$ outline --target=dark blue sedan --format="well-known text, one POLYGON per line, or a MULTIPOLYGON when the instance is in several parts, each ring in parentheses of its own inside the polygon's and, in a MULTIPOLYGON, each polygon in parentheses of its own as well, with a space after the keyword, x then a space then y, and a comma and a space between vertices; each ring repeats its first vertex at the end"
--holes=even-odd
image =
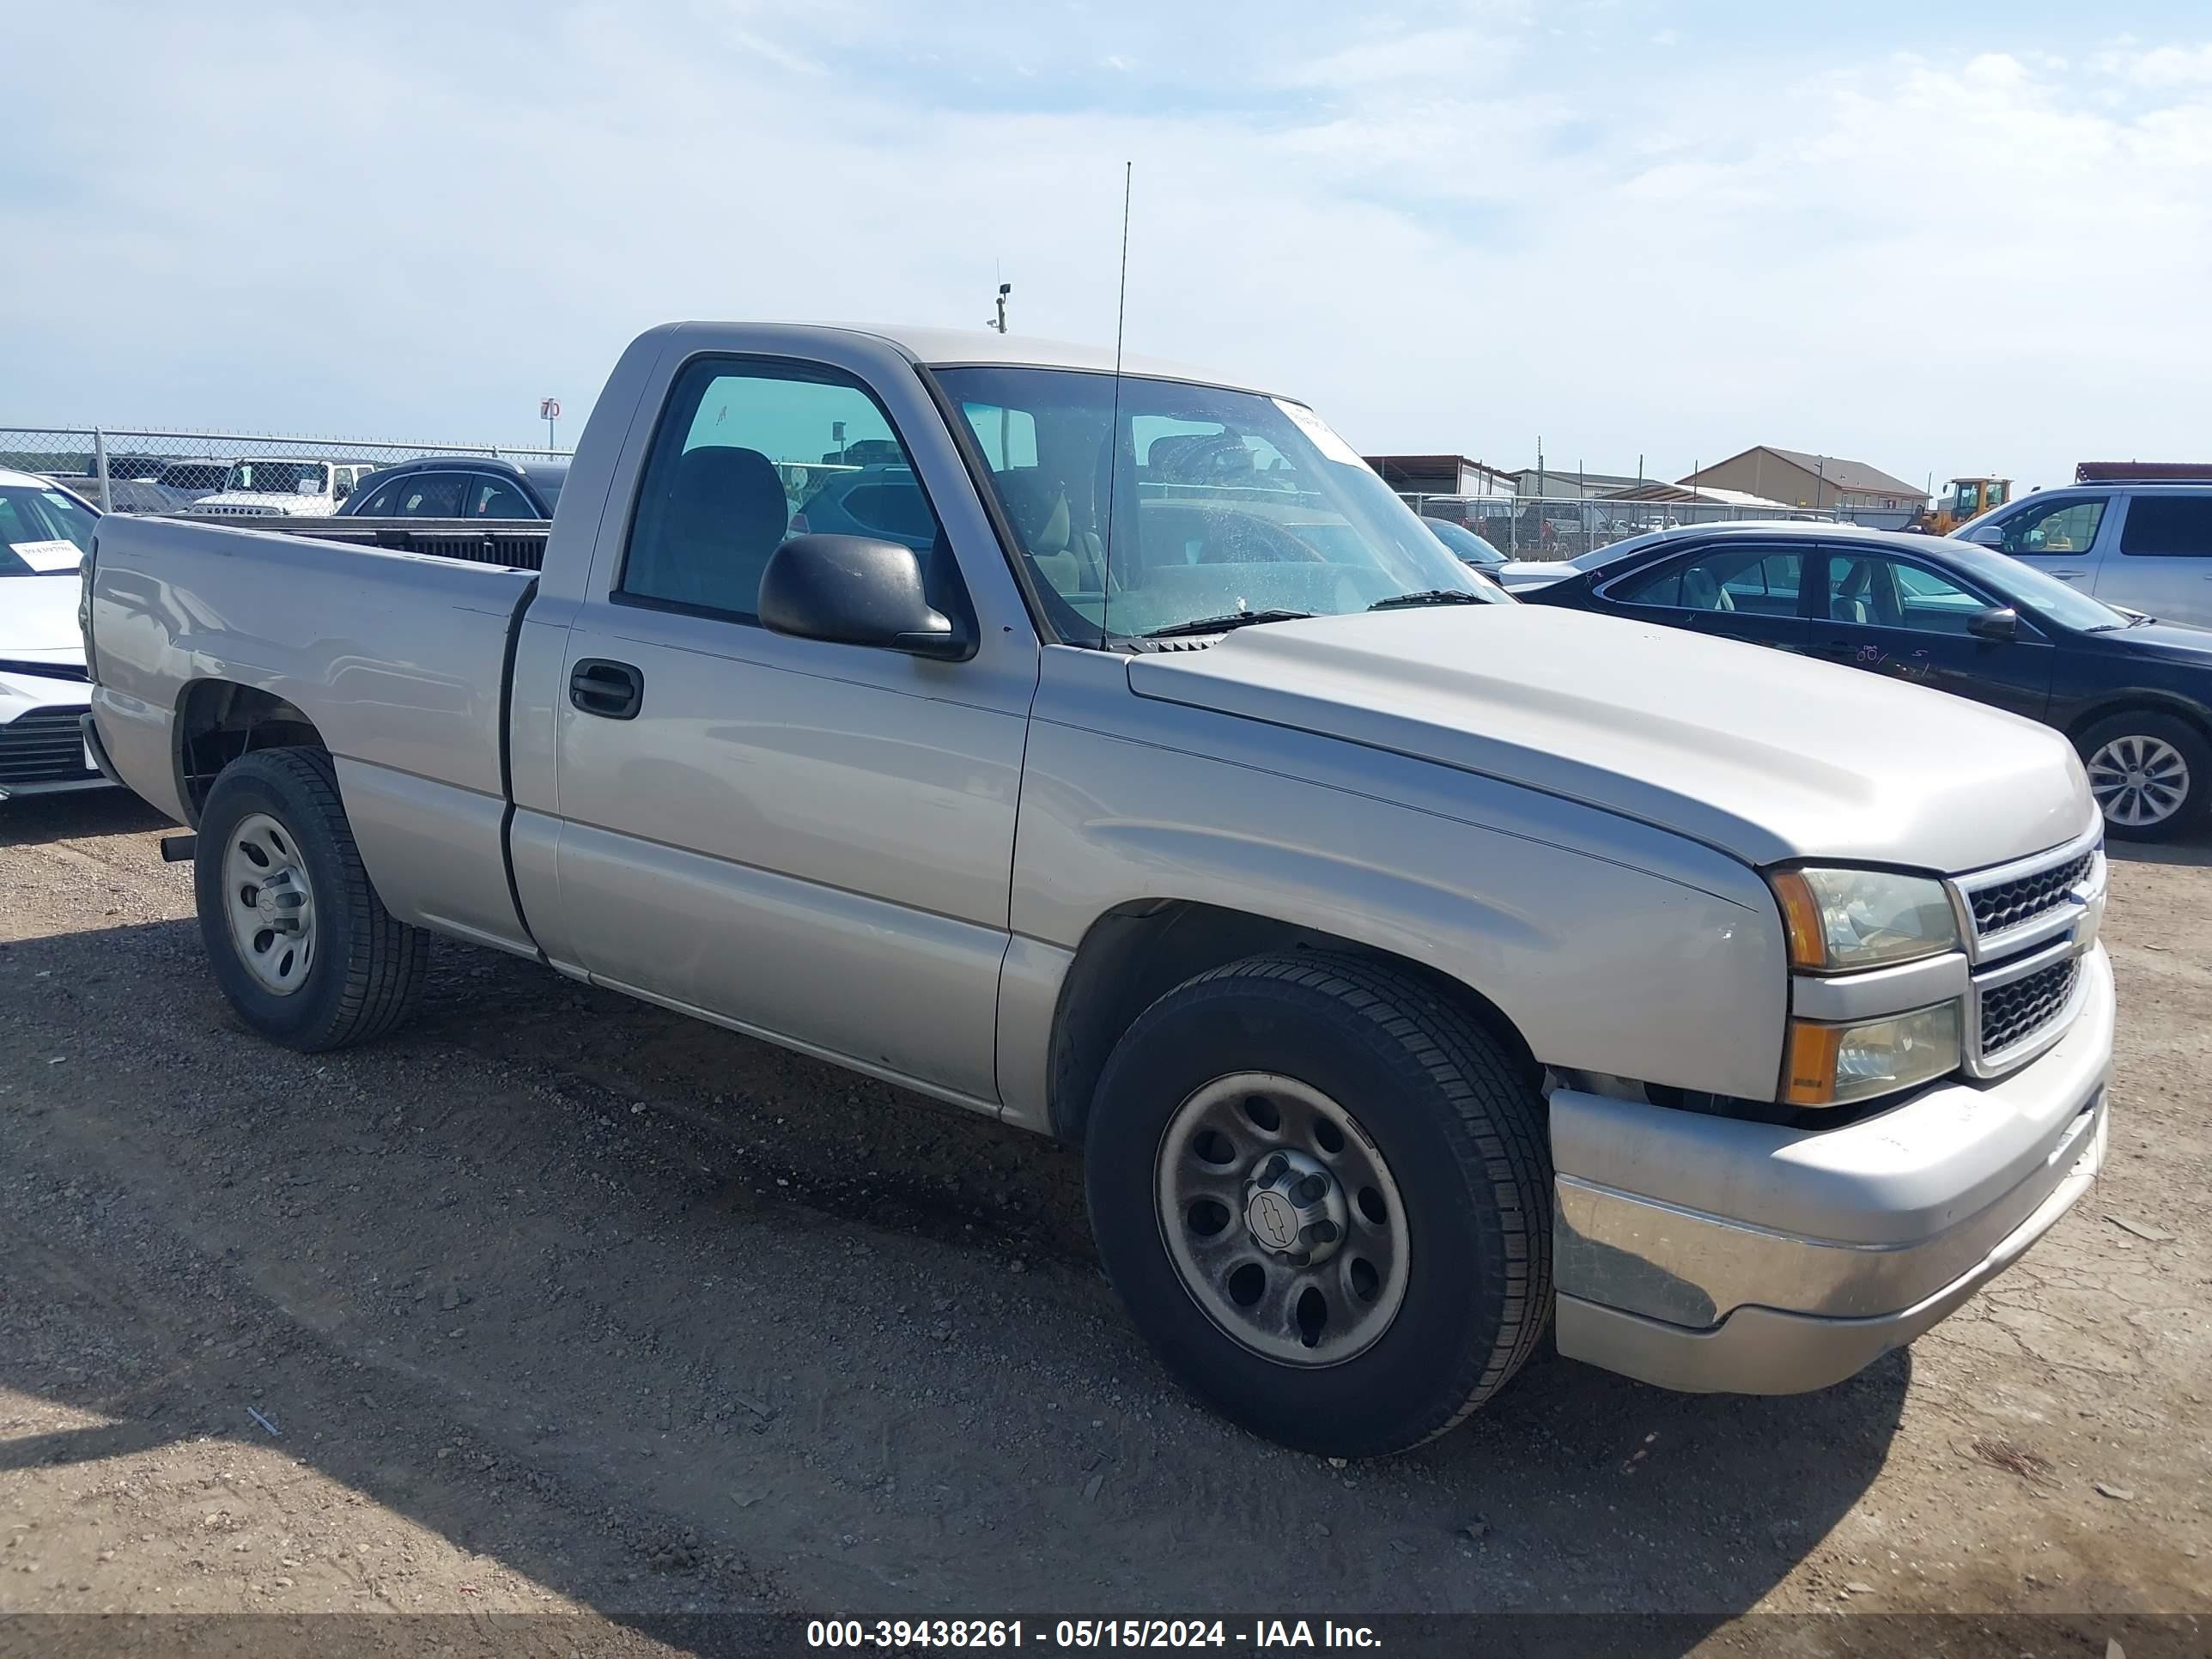
POLYGON ((1558 564, 1508 564, 1502 579, 1523 601, 1583 609, 1781 648, 1972 698, 2063 730, 2081 753, 2111 835, 2162 840, 2192 828, 2212 804, 2212 632, 2114 608, 2021 562, 1972 544, 1815 523, 1776 521, 1690 526, 1636 538, 1558 564))
POLYGON ((518 461, 502 458, 450 455, 410 459, 368 476, 337 509, 339 517, 550 520, 568 470, 566 461, 518 461))

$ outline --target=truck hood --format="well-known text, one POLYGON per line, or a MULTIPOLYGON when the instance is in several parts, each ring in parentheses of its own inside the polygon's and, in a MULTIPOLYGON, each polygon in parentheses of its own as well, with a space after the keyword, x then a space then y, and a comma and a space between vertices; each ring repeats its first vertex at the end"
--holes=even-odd
POLYGON ((76 616, 81 588, 81 577, 75 573, 0 578, 0 659, 49 660, 81 665, 83 660, 82 637, 76 616))
POLYGON ((1531 606, 1455 606, 1248 626, 1206 649, 1131 658, 1130 683, 1136 694, 1404 753, 1574 799, 1692 837, 1755 865, 1798 858, 1895 864, 1957 873, 2023 856, 2079 836, 2097 817, 2078 758, 2057 732, 1954 696, 1766 648, 1568 610, 1531 606))
POLYGON ((255 491, 216 493, 191 501, 185 510, 189 514, 255 514, 268 516, 329 516, 333 506, 326 496, 255 491))

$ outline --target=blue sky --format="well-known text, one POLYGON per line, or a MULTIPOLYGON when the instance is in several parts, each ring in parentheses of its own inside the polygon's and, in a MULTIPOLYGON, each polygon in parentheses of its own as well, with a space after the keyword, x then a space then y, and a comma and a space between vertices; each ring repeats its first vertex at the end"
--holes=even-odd
POLYGON ((85 0, 13 19, 9 57, 58 72, 13 77, 0 124, 0 245, 9 248, 0 423, 175 424, 362 436, 530 441, 542 394, 579 416, 628 337, 678 315, 982 323, 1003 276, 1018 331, 1093 342, 1111 339, 1122 161, 1136 162, 1127 330, 1131 349, 1255 375, 1314 402, 1363 449, 1467 452, 1504 465, 1547 464, 1670 476, 1760 441, 1856 457, 1916 479, 1986 470, 2048 484, 2088 455, 2212 459, 2212 22, 2200 5, 1686 5, 1636 0, 1389 6, 735 0, 267 7, 218 13, 85 0))

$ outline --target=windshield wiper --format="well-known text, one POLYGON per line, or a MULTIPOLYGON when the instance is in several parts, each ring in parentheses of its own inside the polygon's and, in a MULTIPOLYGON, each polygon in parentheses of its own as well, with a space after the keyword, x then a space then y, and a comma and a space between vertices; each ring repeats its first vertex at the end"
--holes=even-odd
POLYGON ((1311 613, 1283 608, 1243 611, 1174 623, 1147 631, 1142 637, 1160 638, 1225 632, 1247 625, 1310 618, 1311 613))
POLYGON ((1491 602, 1478 594, 1462 590, 1434 589, 1405 593, 1378 600, 1366 608, 1370 611, 1442 604, 1465 604, 1485 605, 1491 602))

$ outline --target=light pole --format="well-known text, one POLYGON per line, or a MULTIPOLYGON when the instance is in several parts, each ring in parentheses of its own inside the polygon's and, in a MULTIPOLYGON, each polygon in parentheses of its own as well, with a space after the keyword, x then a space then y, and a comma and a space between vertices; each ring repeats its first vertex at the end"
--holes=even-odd
POLYGON ((1007 297, 1011 293, 1012 284, 1002 281, 998 287, 995 305, 995 322, 992 325, 1003 337, 1007 331, 1006 309, 1007 297))

